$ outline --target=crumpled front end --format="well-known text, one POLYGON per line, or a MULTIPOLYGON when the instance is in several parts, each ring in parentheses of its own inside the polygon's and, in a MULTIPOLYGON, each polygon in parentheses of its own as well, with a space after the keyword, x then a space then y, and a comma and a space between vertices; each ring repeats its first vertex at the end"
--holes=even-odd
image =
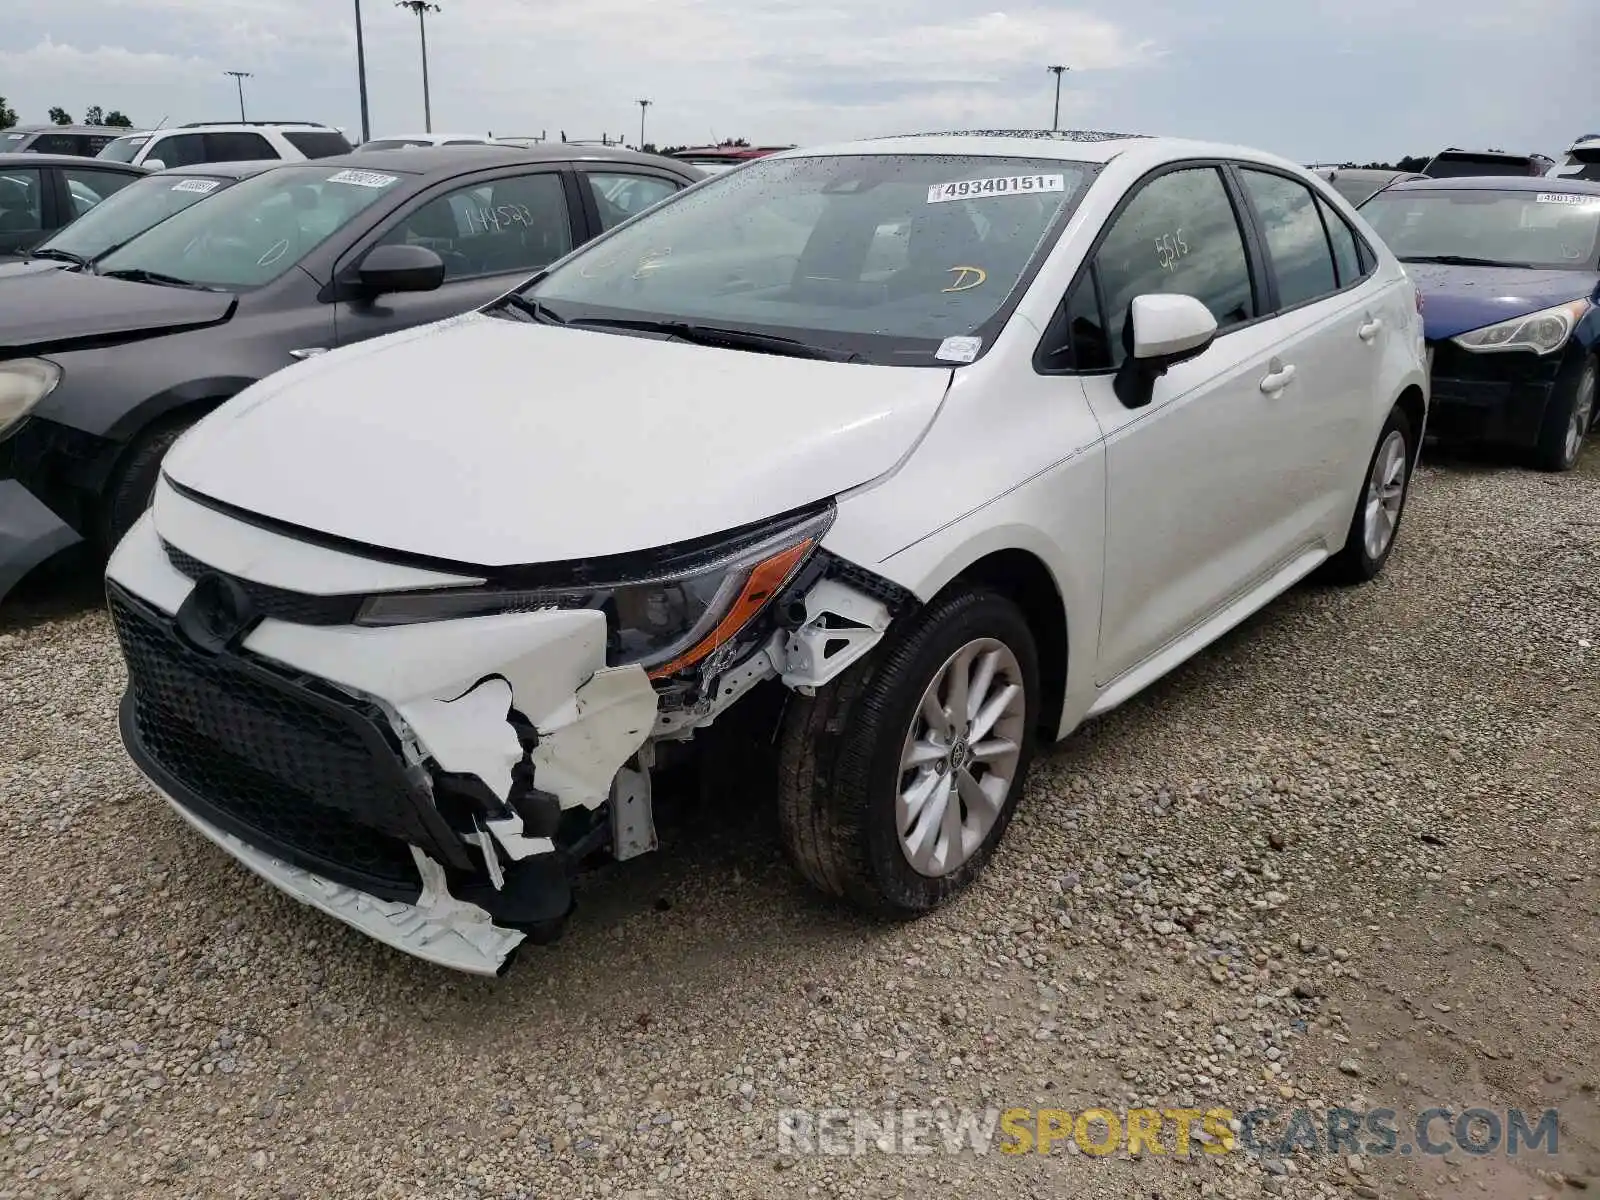
POLYGON ((130 756, 190 824, 278 888, 401 950, 455 969, 490 975, 502 971, 519 943, 553 938, 571 908, 570 876, 577 860, 610 842, 607 802, 652 733, 658 698, 643 668, 606 666, 606 619, 598 610, 545 610, 378 628, 350 624, 352 598, 388 591, 477 582, 364 559, 303 543, 203 508, 162 487, 155 507, 120 544, 107 569, 108 604, 130 673, 120 724, 130 756))

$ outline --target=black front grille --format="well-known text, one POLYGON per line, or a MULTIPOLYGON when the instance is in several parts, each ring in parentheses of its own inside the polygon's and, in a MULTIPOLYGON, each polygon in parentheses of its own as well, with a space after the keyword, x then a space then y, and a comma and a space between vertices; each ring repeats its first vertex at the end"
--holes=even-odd
MULTIPOLYGON (((227 576, 241 587, 259 613, 265 617, 303 625, 339 625, 353 623, 364 598, 359 595, 316 596, 266 585, 232 576, 227 576)), ((163 547, 171 565, 188 578, 196 580, 207 574, 222 574, 174 545, 163 541, 163 547)))
POLYGON ((190 647, 174 632, 172 622, 113 585, 109 590, 110 613, 129 669, 130 684, 123 711, 124 736, 135 759, 182 804, 249 843, 327 878, 392 899, 415 899, 420 886, 408 842, 453 865, 469 866, 463 850, 423 791, 411 782, 380 712, 311 681, 287 675, 258 660, 239 654, 206 655, 190 647))

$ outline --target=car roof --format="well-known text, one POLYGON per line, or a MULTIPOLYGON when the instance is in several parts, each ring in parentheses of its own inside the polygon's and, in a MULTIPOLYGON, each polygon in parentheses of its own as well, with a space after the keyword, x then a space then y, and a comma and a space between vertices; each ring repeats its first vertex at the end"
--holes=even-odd
POLYGON ((411 147, 396 149, 363 150, 287 165, 346 166, 368 170, 381 168, 421 176, 451 176, 472 170, 507 165, 570 161, 631 163, 636 165, 669 166, 681 173, 695 172, 692 166, 659 156, 612 148, 588 147, 558 143, 526 147, 497 144, 445 147, 411 147))
POLYGON ((1415 173, 1394 169, 1329 167, 1316 169, 1317 173, 1330 180, 1337 178, 1353 178, 1357 180, 1365 180, 1415 175, 1415 173))
POLYGON ((1600 182, 1545 176, 1471 176, 1455 178, 1433 178, 1403 181, 1392 186, 1387 191, 1467 190, 1541 192, 1546 193, 1556 190, 1581 194, 1600 196, 1600 182))
POLYGON ((42 133, 58 133, 115 137, 130 131, 120 127, 80 125, 60 125, 46 123, 42 124, 16 125, 5 128, 0 133, 9 134, 42 133))
POLYGON ((0 153, 0 165, 13 167, 30 166, 84 167, 91 164, 96 169, 108 169, 136 175, 149 174, 148 168, 80 155, 41 153, 22 151, 0 153))
POLYGON ((454 138, 472 138, 485 143, 490 143, 489 135, 481 133, 464 132, 450 133, 419 133, 414 132, 377 135, 371 138, 367 144, 373 141, 406 140, 416 140, 441 141, 454 138))
POLYGON ((191 164, 160 169, 149 173, 162 176, 219 176, 237 180, 258 174, 271 168, 286 165, 297 165, 280 159, 269 159, 191 164))
POLYGON ((754 161, 840 155, 905 153, 931 155, 939 154, 1046 159, 1103 165, 1123 155, 1134 155, 1153 164, 1180 158, 1228 158, 1271 164, 1304 171, 1300 165, 1275 154, 1237 145, 1199 141, 1144 134, 1077 130, 976 130, 966 131, 893 135, 874 139, 782 151, 754 161))

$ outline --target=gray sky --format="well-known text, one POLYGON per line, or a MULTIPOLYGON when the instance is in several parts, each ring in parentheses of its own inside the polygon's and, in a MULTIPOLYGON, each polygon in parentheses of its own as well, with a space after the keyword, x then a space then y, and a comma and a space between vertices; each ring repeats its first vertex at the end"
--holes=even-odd
MULTIPOLYGON (((1598 0, 1092 0, 1073 7, 1030 0, 999 8, 1000 0, 812 0, 440 0, 444 10, 427 21, 435 130, 638 136, 639 97, 649 97, 648 138, 661 143, 702 142, 715 136, 798 144, 929 128, 1049 126, 1054 82, 1044 66, 1065 63, 1062 125, 1205 137, 1263 147, 1302 161, 1389 158, 1456 145, 1559 153, 1579 134, 1600 126, 1598 0)), ((238 109, 229 69, 249 70, 245 99, 253 118, 322 120, 359 135, 352 0, 38 0, 7 13, 0 56, 0 90, 24 122, 44 120, 48 107, 121 109, 141 124, 231 118, 238 109)), ((388 0, 364 0, 373 135, 422 129, 417 21, 388 0)))

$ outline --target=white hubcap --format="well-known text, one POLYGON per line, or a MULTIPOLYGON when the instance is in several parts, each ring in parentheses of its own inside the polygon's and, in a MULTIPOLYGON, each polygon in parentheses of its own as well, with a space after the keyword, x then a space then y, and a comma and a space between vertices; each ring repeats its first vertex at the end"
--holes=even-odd
POLYGON ((1380 445, 1367 486, 1364 521, 1364 538, 1366 553, 1371 560, 1381 557, 1392 541, 1399 519, 1406 488, 1407 463, 1405 439, 1399 431, 1391 431, 1380 445))
POLYGON ((960 868, 982 845, 1002 811, 1014 782, 1027 725, 1026 697, 1021 670, 1014 653, 995 638, 970 641, 947 660, 927 687, 904 741, 895 822, 903 852, 912 868, 926 877, 942 877, 960 868))

